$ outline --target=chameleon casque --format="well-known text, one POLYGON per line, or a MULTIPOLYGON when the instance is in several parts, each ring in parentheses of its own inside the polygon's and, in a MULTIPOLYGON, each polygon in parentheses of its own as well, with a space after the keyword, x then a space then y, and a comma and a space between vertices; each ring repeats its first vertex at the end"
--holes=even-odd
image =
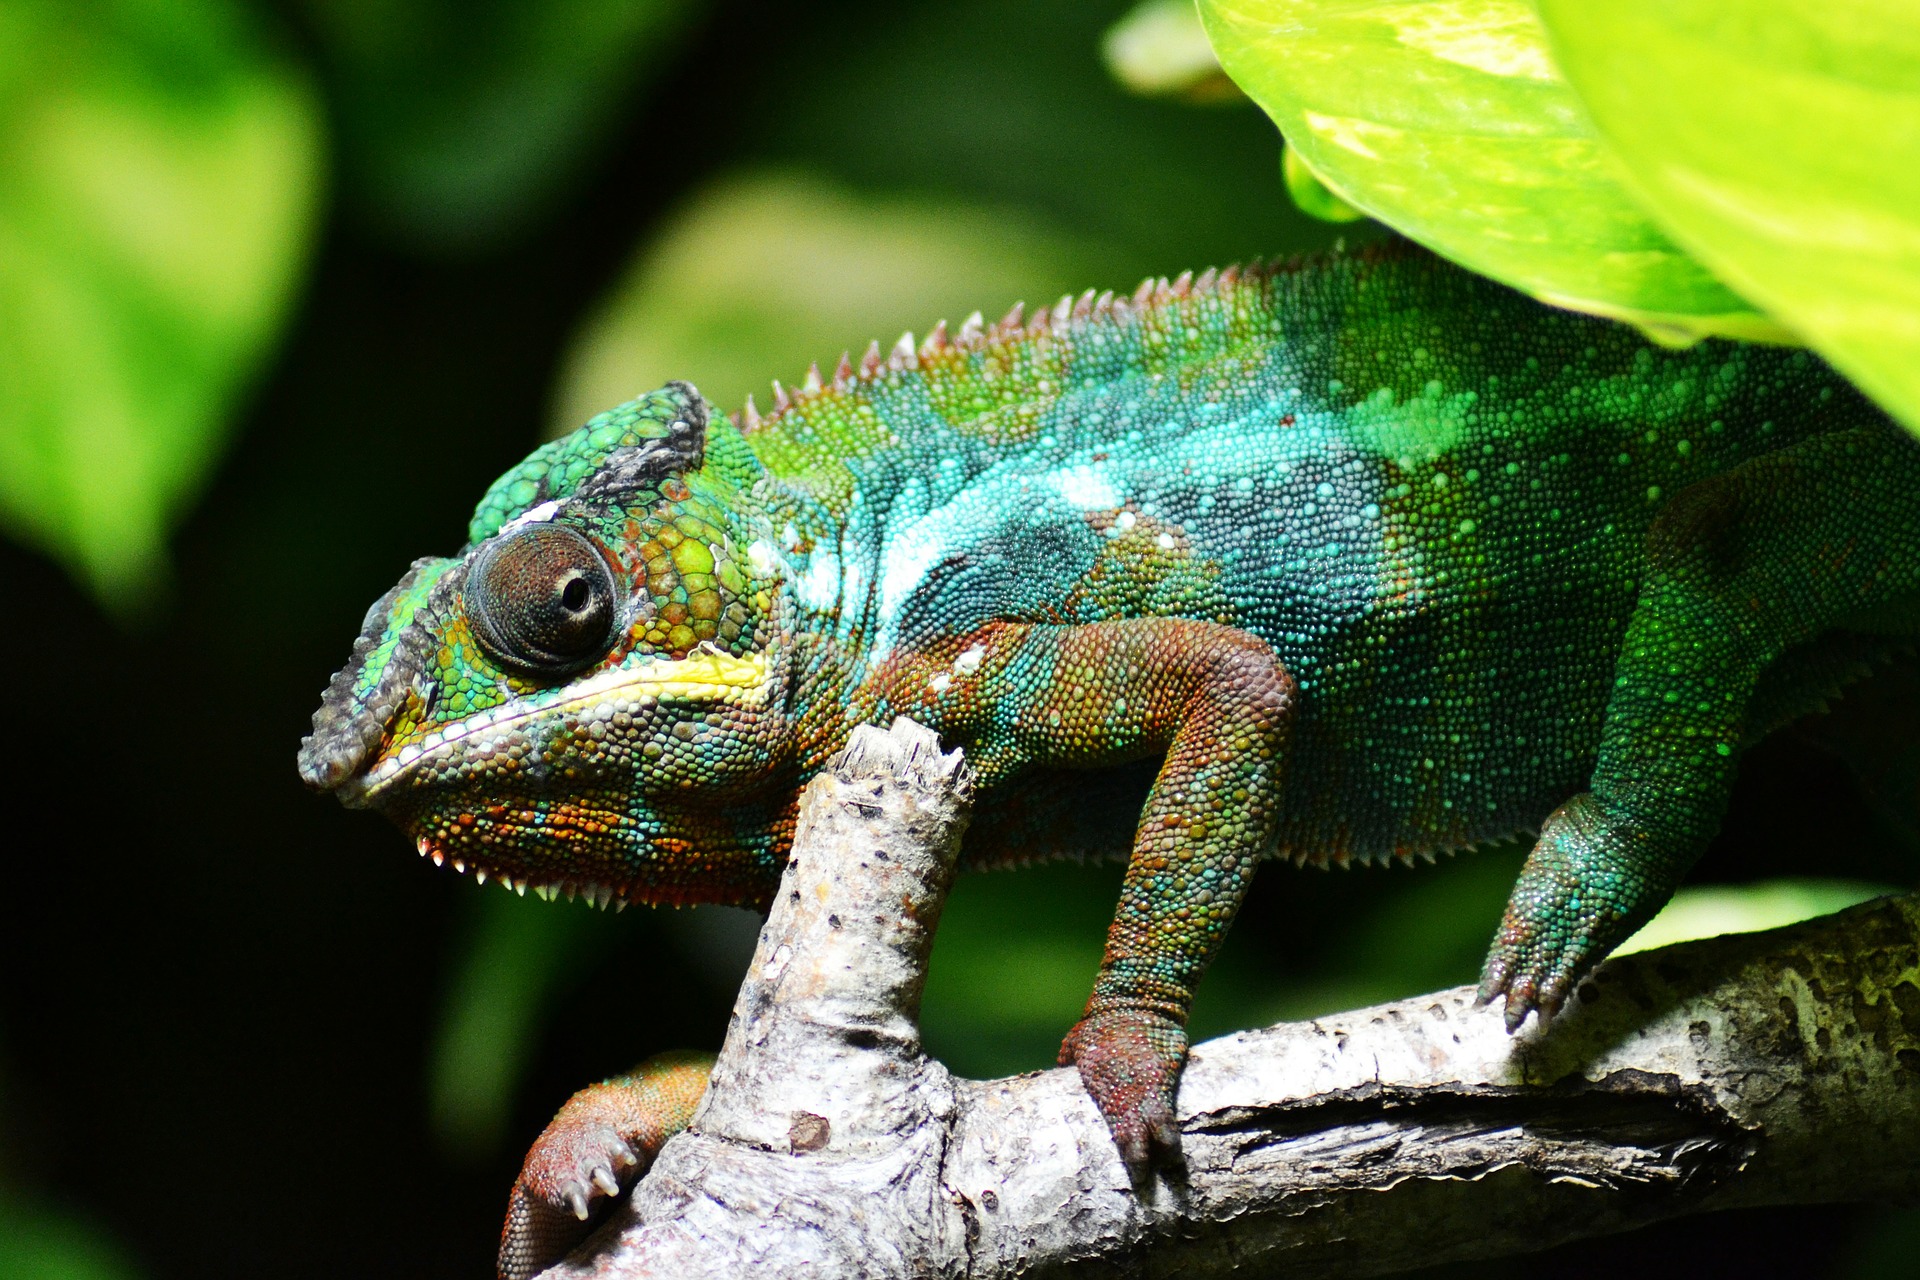
MULTIPOLYGON (((389 815, 438 861, 525 886, 615 901, 766 904, 788 853, 800 789, 857 726, 909 714, 967 751, 981 794, 963 858, 973 867, 1064 855, 1126 857, 1125 883, 1089 1003, 1063 1043, 1136 1176, 1178 1151, 1173 1099, 1191 997, 1262 860, 1378 862, 1539 831, 1485 964, 1482 998, 1504 1000, 1508 1026, 1556 1012, 1579 977, 1662 905, 1720 823, 1741 749, 1920 633, 1920 448, 1810 354, 1717 341, 1663 350, 1622 326, 1543 306, 1403 245, 1140 286, 900 342, 729 419, 674 382, 538 449, 485 494, 457 556, 420 560, 373 608, 300 753, 309 783, 389 815)), ((528 1275, 551 1247, 538 1217, 613 1192, 698 1100, 705 1068, 678 1058, 578 1094, 528 1157, 502 1255, 503 1274, 528 1275)))

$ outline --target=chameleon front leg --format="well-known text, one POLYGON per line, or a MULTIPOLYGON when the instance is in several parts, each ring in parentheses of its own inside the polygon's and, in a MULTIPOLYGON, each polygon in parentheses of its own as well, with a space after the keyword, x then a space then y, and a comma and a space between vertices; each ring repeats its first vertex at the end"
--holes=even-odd
POLYGON ((1814 438, 1703 481, 1677 495, 1648 532, 1649 567, 1619 658, 1591 787, 1550 815, 1522 872, 1486 964, 1480 990, 1483 1002, 1504 995, 1507 1026, 1516 1029, 1530 1010, 1551 1018, 1583 973, 1660 909, 1717 830, 1731 790, 1739 751, 1760 726, 1746 724, 1763 671, 1774 684, 1816 677, 1796 670, 1792 650, 1838 628, 1891 636, 1920 634, 1920 448, 1892 430, 1861 430, 1814 438))
POLYGON ((617 1195, 641 1175, 667 1139, 686 1128, 703 1094, 715 1059, 710 1053, 670 1052, 653 1056, 628 1073, 579 1090, 561 1108, 531 1148, 513 1187, 497 1260, 498 1280, 526 1280, 556 1263, 586 1238, 593 1200, 617 1195))
POLYGON ((1104 959, 1083 1017, 1065 1039, 1059 1061, 1076 1066, 1135 1178, 1179 1151, 1173 1093, 1188 1050, 1185 1028, 1194 992, 1245 896, 1257 863, 1273 847, 1283 751, 1295 685, 1264 641, 1232 627, 1183 619, 1151 618, 1072 626, 1005 625, 965 641, 948 679, 932 678, 933 694, 901 708, 974 740, 969 752, 985 782, 1024 766, 1101 766, 1166 753, 1142 812, 1104 959))

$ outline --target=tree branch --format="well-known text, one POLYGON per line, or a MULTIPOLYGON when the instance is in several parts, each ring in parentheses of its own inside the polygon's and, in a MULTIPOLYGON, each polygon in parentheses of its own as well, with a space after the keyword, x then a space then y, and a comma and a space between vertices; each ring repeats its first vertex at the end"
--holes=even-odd
POLYGON ((1920 895, 1885 900, 1783 930, 1690 943, 1608 962, 1544 1035, 1531 1024, 1515 1037, 1464 988, 1308 1022, 1239 1033, 1195 1047, 1181 1087, 1185 1175, 1134 1192, 1101 1119, 1070 1070, 985 1082, 959 1081, 921 1052, 916 1023, 924 970, 963 829, 970 783, 958 752, 943 757, 932 734, 903 719, 889 732, 866 728, 805 793, 797 841, 701 1111, 598 1234, 546 1278, 745 1275, 985 1277, 1040 1272, 1214 1275, 1253 1265, 1265 1275, 1366 1276, 1449 1260, 1509 1255, 1689 1213, 1739 1206, 1861 1199, 1920 1201, 1920 895))

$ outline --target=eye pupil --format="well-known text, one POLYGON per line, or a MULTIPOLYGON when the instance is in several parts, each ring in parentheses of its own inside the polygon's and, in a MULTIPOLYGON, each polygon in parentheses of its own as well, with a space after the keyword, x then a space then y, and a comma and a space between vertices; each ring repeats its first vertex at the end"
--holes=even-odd
POLYGON ((548 523, 529 526, 487 544, 473 556, 463 593, 473 634, 481 649, 505 667, 550 677, 561 676, 590 666, 608 652, 617 630, 616 580, 606 558, 589 538, 564 525, 548 523))

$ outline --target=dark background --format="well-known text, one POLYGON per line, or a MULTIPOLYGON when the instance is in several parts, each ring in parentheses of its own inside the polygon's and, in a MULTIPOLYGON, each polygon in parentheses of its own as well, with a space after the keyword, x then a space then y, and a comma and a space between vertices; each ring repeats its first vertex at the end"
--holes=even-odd
MULTIPOLYGON (((798 171, 850 193, 1001 209, 1074 247, 1089 285, 1325 245, 1340 231, 1294 214, 1278 181, 1276 135, 1253 109, 1131 98, 1100 65, 1100 38, 1124 4, 720 3, 688 7, 682 29, 576 115, 553 162, 481 184, 522 184, 510 200, 398 192, 375 137, 407 112, 400 66, 484 67, 488 56, 444 5, 385 70, 352 65, 304 4, 259 6, 266 38, 313 71, 329 112, 335 173, 317 245, 284 337, 245 401, 231 446, 172 542, 173 582, 159 605, 137 620, 108 614, 49 558, 0 542, 0 670, 7 686, 5 883, 0 898, 0 1220, 106 1249, 21 1254, 21 1276, 488 1276, 506 1189, 526 1143, 569 1091, 664 1047, 719 1045, 751 922, 722 912, 630 912, 619 919, 494 893, 416 859, 398 832, 299 787, 293 751, 365 608, 418 554, 452 550, 483 487, 542 438, 570 348, 633 256, 693 194, 733 173, 798 171)), ((1470 979, 1518 860, 1506 849, 1416 870, 1264 871, 1198 1018, 1201 1033, 1470 979)), ((1045 1066, 1090 981, 1118 870, 1054 867, 969 880, 957 893, 929 996, 929 1042, 959 1069, 978 1074, 1045 1066)), ((1477 1276, 1881 1275, 1912 1220, 1868 1207, 1731 1213, 1472 1269, 1477 1276)), ((1793 874, 1911 883, 1906 837, 1863 805, 1844 766, 1790 733, 1749 758, 1730 824, 1694 881, 1740 883, 1793 874)), ((883 332, 848 332, 765 372, 790 378, 812 357, 935 318, 911 313, 883 332)))

